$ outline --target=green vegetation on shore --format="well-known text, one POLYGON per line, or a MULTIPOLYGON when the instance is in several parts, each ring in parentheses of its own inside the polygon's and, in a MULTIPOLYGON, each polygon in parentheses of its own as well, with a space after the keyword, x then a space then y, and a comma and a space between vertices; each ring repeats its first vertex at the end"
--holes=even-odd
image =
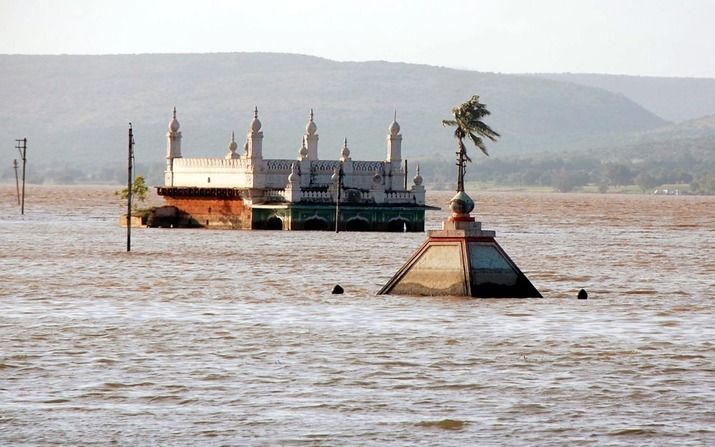
MULTIPOLYGON (((706 194, 715 194, 715 170, 711 164, 704 163, 699 159, 683 154, 668 161, 646 161, 642 160, 604 161, 586 156, 572 156, 565 158, 558 156, 544 156, 537 158, 492 158, 481 160, 469 166, 465 178, 470 185, 477 184, 490 189, 530 190, 568 192, 580 191, 591 192, 649 193, 658 190, 671 190, 678 189, 679 193, 706 194)), ((455 190, 454 180, 456 169, 452 161, 440 160, 420 160, 422 174, 431 189, 455 190)))

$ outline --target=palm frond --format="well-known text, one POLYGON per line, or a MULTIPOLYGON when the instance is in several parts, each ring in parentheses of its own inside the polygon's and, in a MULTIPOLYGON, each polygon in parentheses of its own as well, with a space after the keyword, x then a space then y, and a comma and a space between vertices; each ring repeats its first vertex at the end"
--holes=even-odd
POLYGON ((478 147, 484 154, 488 156, 489 155, 485 145, 484 144, 481 138, 469 131, 468 135, 476 147, 478 147))
POLYGON ((473 123, 472 132, 479 134, 481 136, 488 138, 492 141, 496 141, 500 134, 493 130, 486 124, 480 121, 476 121, 478 122, 473 123))

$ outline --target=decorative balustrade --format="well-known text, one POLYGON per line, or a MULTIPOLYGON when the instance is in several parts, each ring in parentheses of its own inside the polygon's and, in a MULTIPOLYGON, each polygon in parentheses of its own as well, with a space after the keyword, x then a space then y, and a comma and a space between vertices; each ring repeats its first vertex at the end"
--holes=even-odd
POLYGON ((265 189, 263 197, 265 201, 286 201, 286 196, 285 189, 265 189))
POLYGON ((301 201, 305 202, 322 203, 329 203, 333 202, 333 197, 330 191, 317 191, 305 190, 301 192, 301 201))
POLYGON ((415 201, 415 197, 412 191, 392 191, 386 192, 385 199, 385 203, 412 203, 415 201))
POLYGON ((238 159, 208 158, 175 158, 173 161, 173 167, 175 171, 181 168, 219 168, 223 169, 230 168, 246 168, 248 164, 248 160, 238 159))

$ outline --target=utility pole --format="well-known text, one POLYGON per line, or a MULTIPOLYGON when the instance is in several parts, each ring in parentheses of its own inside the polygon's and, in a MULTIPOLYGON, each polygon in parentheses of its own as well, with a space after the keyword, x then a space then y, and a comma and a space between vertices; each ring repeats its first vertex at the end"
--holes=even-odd
POLYGON ((132 198, 132 184, 133 156, 134 158, 133 150, 134 142, 132 124, 129 122, 128 139, 128 166, 127 189, 128 193, 126 225, 127 227, 126 251, 131 252, 131 230, 132 198))
POLYGON ((343 164, 341 161, 338 173, 337 197, 336 203, 335 226, 335 232, 339 234, 340 226, 340 207, 341 195, 343 176, 343 164))
POLYGON ((408 182, 408 163, 406 158, 404 161, 404 188, 405 192, 407 190, 408 182))
POLYGON ((13 159, 13 167, 15 172, 16 184, 17 197, 18 205, 19 206, 21 205, 20 196, 19 184, 18 175, 18 164, 17 159, 13 159))
POLYGON ((16 139, 16 147, 20 154, 21 159, 23 163, 22 170, 22 189, 21 210, 21 214, 24 215, 25 190, 26 168, 26 157, 27 141, 27 137, 22 139, 16 139))

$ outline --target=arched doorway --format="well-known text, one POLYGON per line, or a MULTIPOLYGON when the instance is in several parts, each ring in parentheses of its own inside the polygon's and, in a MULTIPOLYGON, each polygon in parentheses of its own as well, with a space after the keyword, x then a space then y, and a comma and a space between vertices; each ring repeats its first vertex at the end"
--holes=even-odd
POLYGON ((394 218, 388 222, 387 229, 388 232, 409 232, 411 227, 409 222, 403 218, 394 218))
POLYGON ((266 229, 269 230, 282 230, 283 228, 283 222, 280 218, 276 216, 273 216, 267 220, 266 223, 266 229))
POLYGON ((364 218, 360 217, 353 217, 346 222, 345 227, 345 231, 370 231, 370 224, 368 220, 364 218))
POLYGON ((323 218, 314 216, 307 219, 304 224, 304 230, 311 231, 328 231, 328 222, 323 218))

